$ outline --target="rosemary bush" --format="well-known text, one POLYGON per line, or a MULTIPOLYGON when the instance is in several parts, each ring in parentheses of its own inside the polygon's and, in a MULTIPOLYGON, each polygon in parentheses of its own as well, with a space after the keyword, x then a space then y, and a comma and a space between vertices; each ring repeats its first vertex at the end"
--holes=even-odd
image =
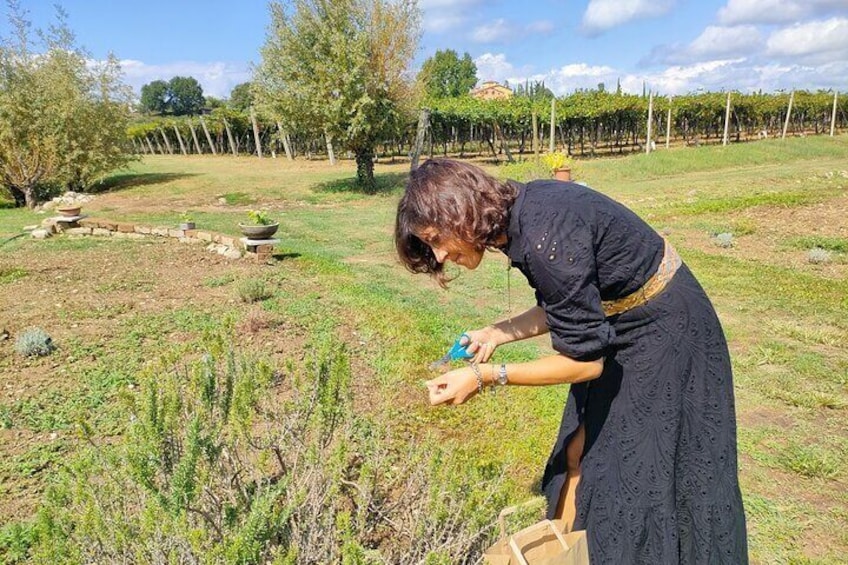
POLYGON ((723 248, 731 248, 735 245, 734 234, 725 232, 726 233, 720 233, 715 236, 715 244, 723 248))
POLYGON ((50 336, 42 329, 37 327, 33 327, 25 330, 17 339, 15 343, 15 351, 19 354, 26 357, 39 356, 46 356, 52 353, 56 348, 50 336))
POLYGON ((349 360, 343 347, 329 341, 314 348, 315 354, 303 369, 276 370, 266 362, 240 358, 223 347, 186 369, 152 371, 141 377, 139 391, 124 398, 131 418, 124 440, 119 445, 90 445, 83 456, 69 463, 63 476, 49 491, 35 526, 29 558, 36 563, 446 563, 474 563, 493 535, 492 520, 505 502, 499 469, 473 461, 456 461, 425 440, 403 445, 387 436, 378 424, 353 412, 349 360))
POLYGON ((264 281, 256 279, 249 279, 242 282, 238 287, 238 293, 241 300, 246 303, 252 303, 261 301, 270 298, 273 294, 264 281))
POLYGON ((831 255, 829 251, 819 247, 814 247, 808 251, 807 255, 807 259, 809 263, 814 264, 828 264, 831 260, 831 255))

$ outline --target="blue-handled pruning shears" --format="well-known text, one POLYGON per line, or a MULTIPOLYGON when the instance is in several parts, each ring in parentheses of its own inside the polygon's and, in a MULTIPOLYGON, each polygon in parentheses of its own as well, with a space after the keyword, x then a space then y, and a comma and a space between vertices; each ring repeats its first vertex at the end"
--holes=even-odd
POLYGON ((460 359, 465 360, 473 358, 474 354, 467 351, 467 347, 471 344, 471 338, 464 332, 455 342, 448 352, 438 360, 430 364, 430 369, 437 369, 451 361, 460 359), (463 344, 463 338, 466 342, 463 344))

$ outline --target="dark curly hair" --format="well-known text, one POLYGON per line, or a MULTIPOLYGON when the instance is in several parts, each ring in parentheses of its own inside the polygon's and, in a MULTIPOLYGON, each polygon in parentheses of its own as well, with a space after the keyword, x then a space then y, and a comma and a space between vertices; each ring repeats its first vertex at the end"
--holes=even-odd
POLYGON ((413 273, 426 273, 431 275, 444 287, 448 281, 444 272, 443 265, 437 261, 431 247, 417 235, 428 229, 435 229, 440 236, 452 236, 470 243, 480 250, 495 247, 495 241, 507 231, 510 210, 518 193, 518 188, 514 183, 497 180, 478 167, 463 162, 447 159, 430 159, 411 173, 403 196, 398 205, 395 229, 395 243, 400 261, 413 273))

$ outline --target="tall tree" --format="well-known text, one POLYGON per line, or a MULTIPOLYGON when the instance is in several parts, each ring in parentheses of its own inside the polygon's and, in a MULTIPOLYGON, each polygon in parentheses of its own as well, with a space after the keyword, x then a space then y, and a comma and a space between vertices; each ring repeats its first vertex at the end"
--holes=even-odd
POLYGON ((250 82, 245 82, 237 85, 232 89, 228 104, 231 108, 244 111, 249 109, 253 104, 253 94, 251 84, 250 82))
POLYGON ((168 82, 161 80, 156 80, 142 86, 141 93, 140 104, 142 111, 149 113, 164 114, 169 110, 169 91, 168 82))
POLYGON ((126 152, 130 89, 121 83, 118 61, 112 56, 98 65, 88 65, 89 56, 74 44, 74 37, 65 23, 65 13, 57 8, 57 23, 46 33, 40 33, 43 45, 33 44, 29 24, 16 1, 9 1, 9 19, 14 33, 12 38, 0 41, 0 181, 9 191, 18 205, 35 206, 39 197, 48 195, 50 189, 58 187, 84 188, 100 176, 127 163, 132 157, 126 152))
POLYGON ((202 87, 196 79, 192 77, 187 77, 175 76, 168 82, 169 102, 170 108, 174 115, 193 115, 198 114, 203 107, 204 99, 202 87))
POLYGON ((477 68, 467 51, 460 60, 455 50, 448 49, 444 51, 439 50, 431 57, 425 61, 418 75, 417 79, 422 86, 426 95, 433 98, 447 98, 456 97, 467 94, 477 83, 477 68))
POLYGON ((331 140, 339 142, 354 153, 357 165, 357 182, 366 189, 374 189, 373 160, 377 143, 398 130, 405 122, 412 90, 405 76, 420 35, 420 14, 415 0, 290 0, 270 3, 271 25, 254 78, 254 89, 257 105, 264 113, 280 118, 290 127, 325 135, 331 140))

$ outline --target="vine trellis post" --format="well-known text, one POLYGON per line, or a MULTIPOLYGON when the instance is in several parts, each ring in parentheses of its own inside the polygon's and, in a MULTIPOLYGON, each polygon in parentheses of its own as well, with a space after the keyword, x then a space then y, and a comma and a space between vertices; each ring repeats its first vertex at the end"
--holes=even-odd
POLYGON ((647 126, 647 132, 646 147, 645 151, 648 155, 651 151, 652 123, 653 117, 653 103, 654 95, 652 90, 649 97, 648 115, 647 126))
POLYGON ((726 107, 724 124, 724 128, 722 145, 726 146, 728 142, 728 132, 730 115, 731 103, 731 93, 728 91, 727 96, 726 107))
POLYGON ((550 131, 549 148, 549 152, 552 153, 555 151, 555 126, 556 110, 555 108, 556 104, 556 100, 554 97, 551 101, 551 110, 550 131))
POLYGON ((838 91, 834 91, 834 97, 832 111, 831 119, 830 136, 832 137, 834 136, 837 106, 838 91))
POLYGON ((785 139, 791 115, 792 108, 794 99, 794 89, 790 95, 789 103, 783 128, 782 133, 781 139, 785 139))

